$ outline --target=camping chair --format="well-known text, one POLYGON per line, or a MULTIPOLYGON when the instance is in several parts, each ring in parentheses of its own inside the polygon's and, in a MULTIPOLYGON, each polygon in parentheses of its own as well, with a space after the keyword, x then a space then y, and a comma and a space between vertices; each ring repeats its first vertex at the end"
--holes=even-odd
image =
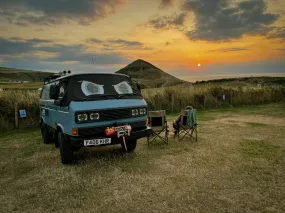
POLYGON ((168 144, 168 135, 169 131, 168 124, 166 118, 166 114, 165 110, 162 110, 158 111, 149 111, 149 125, 152 129, 152 133, 151 134, 147 136, 147 141, 148 145, 156 138, 158 138, 162 140, 165 144, 168 144), (159 134, 163 133, 164 131, 164 137, 163 137, 159 134))
POLYGON ((197 141, 197 125, 196 109, 190 109, 188 110, 182 110, 181 115, 181 119, 179 124, 177 133, 175 135, 174 133, 174 138, 177 137, 178 137, 179 142, 183 140, 186 137, 184 136, 189 136, 189 137, 194 139, 197 141), (193 133, 195 133, 195 137, 194 138, 193 133))

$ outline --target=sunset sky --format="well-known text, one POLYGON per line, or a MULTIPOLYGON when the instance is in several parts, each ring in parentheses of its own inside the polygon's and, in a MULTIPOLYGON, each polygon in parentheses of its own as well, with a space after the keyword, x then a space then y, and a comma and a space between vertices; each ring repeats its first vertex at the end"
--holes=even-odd
POLYGON ((275 73, 285 73, 285 0, 231 0, 97 0, 0 0, 0 66, 47 71, 71 70, 75 72, 86 72, 90 71, 103 72, 116 71, 131 62, 139 58, 147 61, 167 72, 178 77, 185 76, 275 73))

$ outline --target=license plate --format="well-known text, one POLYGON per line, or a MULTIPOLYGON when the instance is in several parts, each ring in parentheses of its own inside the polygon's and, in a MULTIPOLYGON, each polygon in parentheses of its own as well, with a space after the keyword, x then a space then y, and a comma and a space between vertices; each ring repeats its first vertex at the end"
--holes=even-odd
POLYGON ((105 138, 101 139, 96 139, 88 140, 84 140, 84 146, 96 146, 100 145, 109 144, 111 143, 111 138, 105 138))

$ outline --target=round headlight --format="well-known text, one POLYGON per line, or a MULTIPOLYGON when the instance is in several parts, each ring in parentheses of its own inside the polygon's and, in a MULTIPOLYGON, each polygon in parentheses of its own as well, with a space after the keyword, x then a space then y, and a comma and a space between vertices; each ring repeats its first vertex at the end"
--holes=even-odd
POLYGON ((134 113, 136 113, 134 109, 131 110, 132 116, 133 116, 137 115, 134 113))
POLYGON ((83 121, 87 121, 88 119, 88 118, 87 114, 78 114, 77 117, 78 121, 82 122, 83 121))
POLYGON ((90 119, 93 120, 99 120, 100 116, 99 117, 99 113, 90 113, 90 119))
POLYGON ((140 114, 143 115, 145 114, 144 109, 140 109, 140 114))
POLYGON ((138 115, 139 114, 139 110, 137 109, 135 109, 135 115, 138 115))

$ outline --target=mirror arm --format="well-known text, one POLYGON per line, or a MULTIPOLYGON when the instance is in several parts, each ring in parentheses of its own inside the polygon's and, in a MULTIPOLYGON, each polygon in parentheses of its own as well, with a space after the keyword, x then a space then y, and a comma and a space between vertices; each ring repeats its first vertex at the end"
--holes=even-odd
POLYGON ((60 106, 62 102, 61 100, 55 100, 54 103, 55 105, 60 106))

